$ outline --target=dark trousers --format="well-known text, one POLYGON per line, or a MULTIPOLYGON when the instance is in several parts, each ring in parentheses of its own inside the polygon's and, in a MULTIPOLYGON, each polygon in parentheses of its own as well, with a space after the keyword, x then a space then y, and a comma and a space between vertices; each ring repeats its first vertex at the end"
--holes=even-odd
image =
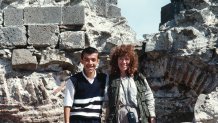
POLYGON ((70 123, 101 123, 101 122, 100 118, 91 118, 77 117, 72 117, 71 115, 70 119, 70 123))

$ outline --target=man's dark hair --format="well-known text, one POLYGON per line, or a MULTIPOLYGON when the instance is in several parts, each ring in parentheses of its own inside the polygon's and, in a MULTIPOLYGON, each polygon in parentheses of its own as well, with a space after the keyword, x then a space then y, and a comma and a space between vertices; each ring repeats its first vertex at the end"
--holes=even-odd
POLYGON ((88 54, 99 53, 97 49, 92 47, 88 47, 84 49, 81 54, 81 59, 83 59, 84 55, 84 54, 88 54))

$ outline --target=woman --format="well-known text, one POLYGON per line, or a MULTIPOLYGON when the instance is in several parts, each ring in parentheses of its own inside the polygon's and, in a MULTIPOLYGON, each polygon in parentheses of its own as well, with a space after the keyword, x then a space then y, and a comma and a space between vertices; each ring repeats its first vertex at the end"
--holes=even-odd
POLYGON ((131 123, 135 122, 142 123, 155 123, 155 112, 154 99, 153 94, 146 80, 142 75, 137 72, 138 63, 138 59, 137 55, 134 51, 134 47, 131 45, 122 45, 114 48, 111 53, 110 57, 111 57, 110 65, 111 67, 111 71, 109 81, 108 95, 109 99, 109 117, 108 119, 109 123, 131 123))

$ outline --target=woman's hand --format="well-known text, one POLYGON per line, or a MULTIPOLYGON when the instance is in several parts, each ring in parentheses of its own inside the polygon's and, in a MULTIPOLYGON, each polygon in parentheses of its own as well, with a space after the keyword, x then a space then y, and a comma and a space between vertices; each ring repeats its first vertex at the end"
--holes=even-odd
POLYGON ((154 117, 151 117, 149 122, 152 123, 156 123, 156 121, 154 117))

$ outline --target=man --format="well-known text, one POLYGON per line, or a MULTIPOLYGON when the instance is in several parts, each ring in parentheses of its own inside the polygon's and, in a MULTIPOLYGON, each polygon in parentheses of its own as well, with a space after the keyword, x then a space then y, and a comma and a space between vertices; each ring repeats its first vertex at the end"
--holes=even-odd
POLYGON ((99 62, 98 55, 98 51, 94 48, 90 47, 83 49, 81 56, 81 63, 82 63, 84 67, 83 71, 76 74, 70 77, 70 78, 67 82, 66 86, 64 102, 64 115, 65 123, 99 123, 101 122, 100 118, 102 110, 102 105, 104 97, 105 92, 106 80, 106 75, 102 73, 96 73, 96 67, 99 62))

